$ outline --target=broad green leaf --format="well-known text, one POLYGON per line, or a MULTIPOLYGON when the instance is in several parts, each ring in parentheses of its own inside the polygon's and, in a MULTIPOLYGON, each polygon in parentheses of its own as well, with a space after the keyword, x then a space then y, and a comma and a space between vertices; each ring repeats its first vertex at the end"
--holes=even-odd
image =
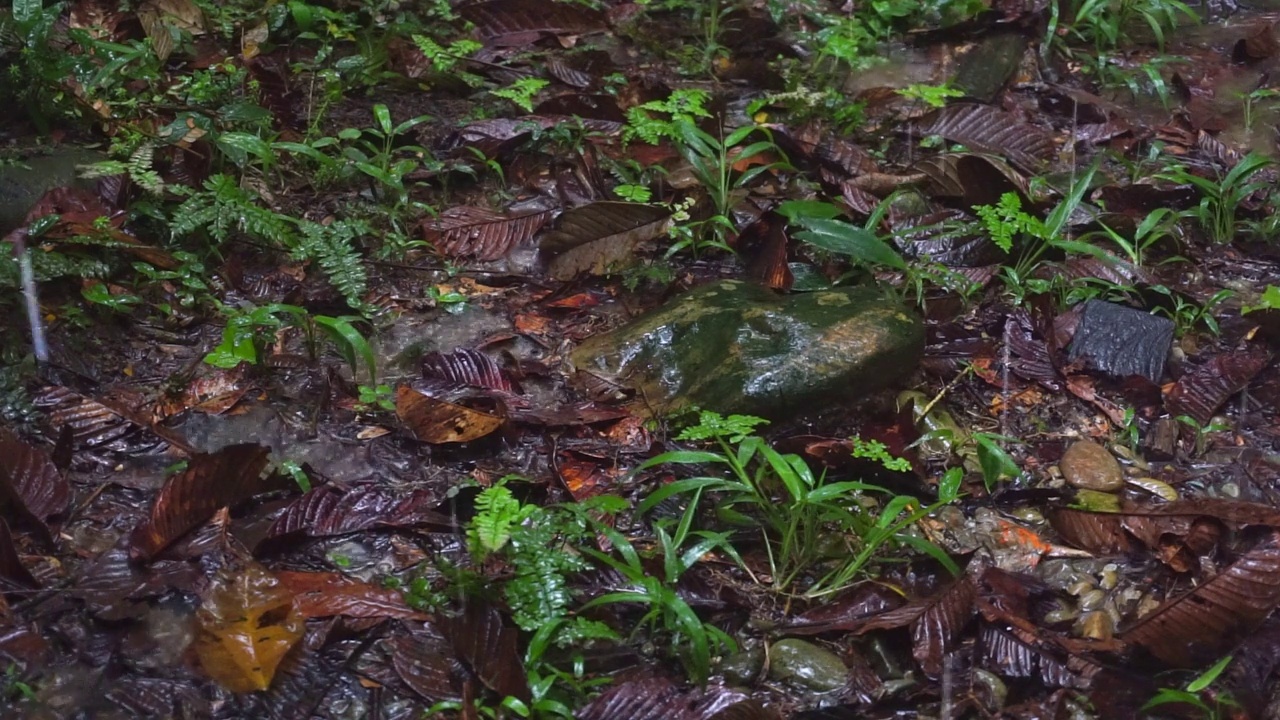
MULTIPOLYGON (((357 357, 363 360, 368 371, 371 385, 376 385, 377 381, 376 359, 373 350, 362 333, 352 325, 352 321, 360 319, 353 316, 334 317, 321 315, 312 317, 316 324, 322 328, 341 345, 345 345, 349 350, 350 359, 357 357)), ((351 362, 353 374, 356 370, 355 363, 351 362)))
POLYGON ((842 216, 841 210, 834 203, 812 200, 794 200, 781 203, 776 209, 779 214, 791 221, 800 224, 811 218, 822 219, 833 219, 842 216))
POLYGON ((808 229, 794 234, 795 237, 827 251, 848 256, 855 260, 870 264, 887 266, 896 269, 906 269, 906 264, 902 257, 887 244, 870 231, 839 220, 830 219, 810 218, 801 222, 808 229))
POLYGON ((35 20, 41 13, 43 9, 43 4, 42 0, 12 0, 11 6, 13 18, 20 24, 25 25, 35 20))
POLYGON ((389 108, 384 104, 378 103, 373 106, 372 111, 379 128, 384 136, 390 136, 393 131, 393 126, 389 108))

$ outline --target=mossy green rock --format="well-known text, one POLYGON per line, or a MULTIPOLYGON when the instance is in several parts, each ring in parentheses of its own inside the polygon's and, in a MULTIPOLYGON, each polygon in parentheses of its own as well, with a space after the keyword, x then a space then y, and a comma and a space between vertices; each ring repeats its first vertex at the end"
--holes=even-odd
POLYGON ((657 413, 668 413, 689 404, 724 413, 750 413, 769 417, 798 414, 826 408, 887 386, 913 371, 924 345, 923 325, 915 315, 874 288, 842 288, 784 296, 753 284, 737 281, 718 281, 696 288, 628 324, 585 341, 571 355, 576 368, 636 389, 645 407, 657 413))
POLYGON ((840 689, 846 685, 849 675, 849 669, 837 655, 812 643, 799 639, 789 638, 773 643, 769 653, 769 676, 776 680, 787 681, 816 692, 828 692, 840 689))

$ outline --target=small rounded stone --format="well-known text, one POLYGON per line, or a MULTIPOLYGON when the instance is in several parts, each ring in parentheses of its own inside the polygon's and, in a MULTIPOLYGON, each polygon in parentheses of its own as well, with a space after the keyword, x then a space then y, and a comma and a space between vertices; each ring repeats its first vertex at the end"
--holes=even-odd
POLYGON ((1079 440, 1070 446, 1064 453, 1060 461, 1059 466, 1067 482, 1077 488, 1105 492, 1114 492, 1124 487, 1125 479, 1121 466, 1114 456, 1101 445, 1090 440, 1079 440))
POLYGON ((844 687, 848 680, 849 670, 837 655, 817 645, 800 639, 789 638, 780 640, 772 645, 769 655, 769 676, 776 680, 785 680, 817 692, 830 692, 844 687))

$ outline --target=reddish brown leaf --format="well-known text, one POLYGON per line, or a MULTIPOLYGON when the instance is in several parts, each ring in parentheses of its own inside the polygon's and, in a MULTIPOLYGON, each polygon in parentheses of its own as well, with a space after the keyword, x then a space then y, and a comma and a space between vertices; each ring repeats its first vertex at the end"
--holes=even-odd
POLYGON ((910 625, 913 642, 913 655, 929 677, 938 677, 944 668, 944 656, 953 648, 956 638, 975 615, 974 602, 977 596, 977 586, 972 577, 967 575, 934 596, 870 618, 859 630, 860 633, 875 629, 893 628, 910 625))
POLYGON ((1053 528, 1065 542, 1073 546, 1093 553, 1106 555, 1126 553, 1133 549, 1133 542, 1126 533, 1123 524, 1124 516, 1116 513, 1093 512, 1069 508, 1057 507, 1047 511, 1047 518, 1053 528))
POLYGON ((273 523, 267 532, 266 539, 271 540, 294 534, 302 534, 309 537, 322 537, 340 535, 377 527, 411 527, 429 525, 450 528, 454 525, 449 517, 433 509, 440 503, 440 498, 433 492, 423 489, 407 492, 398 491, 381 484, 363 483, 351 487, 330 484, 314 488, 290 504, 273 523))
POLYGON ((325 572, 296 572, 284 571, 276 575, 282 587, 293 596, 293 608, 305 618, 326 617, 340 615, 349 617, 382 619, 389 618, 424 620, 429 617, 408 607, 401 592, 360 581, 339 573, 325 572))
POLYGON ((748 258, 746 270, 748 277, 765 286, 778 291, 789 292, 794 282, 794 276, 788 264, 788 239, 785 220, 773 212, 764 215, 741 233, 739 240, 743 254, 748 258))
POLYGON ((483 208, 467 206, 446 209, 438 218, 428 219, 423 224, 425 239, 433 244, 441 253, 454 258, 473 257, 481 261, 493 261, 505 256, 510 250, 530 240, 551 217, 550 210, 526 212, 515 215, 505 215, 483 208))
POLYGON ((617 720, 624 717, 630 720, 692 720, 696 716, 691 709, 689 700, 672 681, 662 677, 649 677, 644 679, 621 682, 610 687, 579 710, 576 716, 579 720, 617 720))
POLYGON ((572 5, 544 0, 491 0, 462 6, 458 11, 465 19, 476 25, 481 37, 489 44, 510 47, 530 44, 545 34, 575 35, 604 30, 606 26, 604 16, 598 11, 578 5, 572 5))
POLYGON ((61 428, 69 427, 74 436, 74 445, 77 449, 92 448, 121 452, 164 451, 166 443, 185 452, 192 452, 190 445, 175 432, 150 423, 149 414, 141 411, 139 402, 133 402, 127 395, 105 396, 94 399, 78 394, 67 388, 58 386, 45 386, 35 397, 35 404, 45 410, 51 426, 61 428))
MULTIPOLYGON (((534 110, 537 115, 573 117, 621 123, 626 123, 626 117, 618 106, 617 99, 613 95, 603 94, 568 93, 553 97, 537 105, 534 110)), ((553 72, 549 66, 548 71, 553 72)))
POLYGON ((148 718, 211 717, 213 712, 208 699, 201 697, 199 687, 186 679, 175 680, 151 677, 130 677, 126 676, 113 680, 105 689, 105 697, 123 711, 125 717, 148 718))
POLYGON ((516 697, 528 703, 530 694, 518 646, 518 630, 505 625, 497 609, 478 600, 471 600, 461 615, 444 621, 442 629, 458 655, 487 687, 502 697, 516 697))
POLYGON ((832 631, 847 631, 859 628, 871 617, 880 616, 903 605, 901 595, 876 584, 866 584, 842 593, 832 600, 811 609, 792 619, 786 626, 789 635, 822 633, 832 631))
POLYGON ((1002 155, 1027 170, 1036 170, 1055 150, 1052 136, 1038 128, 1021 121, 1011 114, 988 105, 957 103, 938 110, 913 124, 913 132, 923 136, 937 135, 977 151, 1002 155))
POLYGON ((1207 424, 1217 409, 1230 397, 1244 388, 1271 360, 1271 354, 1263 349, 1253 348, 1248 351, 1223 353, 1183 375, 1169 392, 1165 400, 1166 409, 1174 416, 1189 416, 1201 425, 1207 424))
POLYGON ((1040 638, 1026 628, 1003 626, 983 622, 979 632, 979 645, 984 666, 992 668, 1002 676, 1018 678, 1037 678, 1048 687, 1088 688, 1093 674, 1099 671, 1100 667, 1081 658, 1071 656, 1055 645, 1040 638))
POLYGON ((486 436, 497 430, 503 423, 503 418, 443 400, 430 397, 407 386, 399 386, 396 395, 396 414, 418 440, 433 444, 464 443, 486 436))
POLYGON ((0 428, 0 483, 6 483, 28 513, 43 522, 64 512, 70 499, 70 485, 52 461, 48 453, 28 444, 4 428, 0 428))
POLYGON ((234 505, 250 497, 261 489, 262 474, 268 463, 269 449, 256 444, 241 444, 227 447, 213 454, 196 454, 189 462, 187 469, 168 479, 154 501, 148 518, 136 527, 131 536, 131 557, 136 560, 149 560, 170 544, 207 520, 221 507, 234 505))
POLYGON ((418 632, 397 634, 387 639, 386 643, 396 675, 416 693, 431 702, 457 700, 462 697, 461 684, 454 670, 453 650, 447 641, 437 636, 418 632))
POLYGON ((18 556, 8 524, 0 518, 0 581, 28 588, 38 588, 39 584, 21 562, 18 556))
POLYGON ((1142 647, 1152 655, 1170 666, 1189 668, 1201 666, 1220 657, 1242 640, 1269 615, 1280 601, 1280 538, 1273 532, 1255 547, 1217 575, 1190 592, 1165 603, 1120 636, 1123 641, 1142 647))
POLYGON ((989 155, 961 153, 947 153, 931 156, 918 162, 912 167, 927 176, 931 192, 935 195, 959 199, 965 207, 998 204, 1002 195, 1009 192, 1017 193, 1022 199, 1024 208, 1032 206, 1027 198, 1028 190, 1026 179, 1000 158, 989 155))
POLYGON ((455 384, 500 391, 506 393, 515 393, 519 392, 508 373, 500 367, 496 361, 486 354, 476 350, 460 348, 450 353, 431 352, 424 355, 421 361, 421 368, 424 378, 445 380, 455 384))

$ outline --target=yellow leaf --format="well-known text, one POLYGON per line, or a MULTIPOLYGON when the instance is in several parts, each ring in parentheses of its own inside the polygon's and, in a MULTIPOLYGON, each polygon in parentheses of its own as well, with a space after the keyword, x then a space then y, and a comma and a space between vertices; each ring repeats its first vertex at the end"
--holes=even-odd
POLYGON ((293 607, 291 594, 281 586, 277 579, 259 565, 251 565, 233 576, 220 578, 211 589, 197 615, 199 627, 194 647, 205 672, 222 686, 234 692, 249 692, 267 689, 281 660, 303 635, 305 619, 293 607))

